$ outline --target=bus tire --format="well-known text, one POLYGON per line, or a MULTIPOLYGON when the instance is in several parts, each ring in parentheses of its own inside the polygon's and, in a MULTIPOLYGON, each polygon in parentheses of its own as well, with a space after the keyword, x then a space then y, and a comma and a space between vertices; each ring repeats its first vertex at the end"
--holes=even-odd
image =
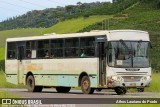
POLYGON ((137 91, 140 92, 144 92, 144 88, 137 88, 137 91))
POLYGON ((90 85, 91 85, 90 80, 88 76, 83 76, 81 82, 81 89, 84 94, 93 94, 94 92, 94 88, 91 88, 90 85))
POLYGON ((33 76, 34 75, 29 75, 27 78, 27 82, 26 80, 27 84, 27 87, 29 92, 41 92, 43 88, 43 86, 35 86, 35 80, 33 76))
POLYGON ((96 89, 97 92, 101 92, 103 90, 101 89, 96 89))
POLYGON ((43 86, 36 86, 36 91, 34 92, 42 92, 43 88, 43 86))
POLYGON ((71 87, 56 87, 56 91, 59 93, 68 93, 70 91, 71 87))
POLYGON ((118 95, 122 95, 126 94, 127 90, 125 87, 117 87, 116 86, 115 91, 117 94, 118 95))

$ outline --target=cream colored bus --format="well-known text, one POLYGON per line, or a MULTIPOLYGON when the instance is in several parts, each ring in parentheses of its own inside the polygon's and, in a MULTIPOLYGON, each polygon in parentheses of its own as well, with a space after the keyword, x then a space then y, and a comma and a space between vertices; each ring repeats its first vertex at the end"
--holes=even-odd
POLYGON ((94 31, 81 33, 65 34, 50 34, 43 36, 38 36, 15 38, 8 38, 6 41, 6 49, 5 68, 6 78, 8 82, 15 84, 24 84, 28 86, 28 91, 33 92, 41 92, 44 87, 55 87, 58 93, 59 92, 65 93, 69 92, 72 87, 81 87, 82 92, 85 94, 92 94, 95 90, 110 89, 114 89, 117 94, 126 94, 126 87, 135 88, 139 89, 143 91, 146 86, 148 86, 151 80, 151 70, 149 53, 150 47, 150 41, 148 32, 136 30, 111 30, 109 31, 94 31))

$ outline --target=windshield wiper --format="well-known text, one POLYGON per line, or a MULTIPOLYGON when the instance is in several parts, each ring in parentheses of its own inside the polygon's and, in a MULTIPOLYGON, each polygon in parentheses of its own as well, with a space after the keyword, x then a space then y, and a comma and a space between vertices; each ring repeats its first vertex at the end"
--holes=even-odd
POLYGON ((121 39, 120 42, 129 52, 129 49, 125 42, 121 39))

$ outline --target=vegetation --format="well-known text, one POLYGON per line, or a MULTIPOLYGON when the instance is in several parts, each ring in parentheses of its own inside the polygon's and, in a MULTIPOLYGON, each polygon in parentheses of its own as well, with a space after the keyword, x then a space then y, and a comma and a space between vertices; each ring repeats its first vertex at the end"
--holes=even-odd
POLYGON ((27 13, 20 16, 15 16, 17 17, 10 18, 0 23, 0 30, 7 30, 21 28, 46 28, 50 27, 63 20, 67 17, 71 15, 73 15, 77 13, 80 13, 84 11, 89 10, 98 6, 100 6, 104 4, 104 3, 97 2, 89 3, 84 3, 78 2, 77 5, 70 5, 63 7, 57 6, 57 8, 50 8, 43 10, 35 10, 27 12, 27 13))
POLYGON ((5 45, 6 38, 20 37, 31 36, 38 36, 36 35, 40 32, 42 32, 46 29, 42 28, 29 28, 25 29, 18 29, 12 30, 0 31, 0 38, 1 36, 0 43, 0 48, 4 47, 3 48, 5 47, 5 45))
MULTIPOLYGON (((121 107, 155 107, 155 104, 123 104, 119 105, 115 105, 115 107, 118 107, 116 106, 121 107)), ((160 106, 160 104, 156 104, 156 106, 160 106)), ((114 106, 113 105, 113 107, 114 107, 114 106)))
MULTIPOLYGON (((159 55, 160 51, 160 27, 159 25, 160 21, 159 16, 160 18, 160 9, 158 9, 154 7, 152 7, 152 5, 147 3, 143 1, 144 2, 137 2, 137 3, 133 5, 129 8, 125 10, 120 13, 114 15, 113 18, 107 19, 107 21, 105 21, 107 26, 103 28, 114 30, 115 29, 131 29, 148 31, 150 35, 152 46, 151 52, 151 56, 152 62, 151 60, 152 68, 156 71, 160 69, 160 59, 159 55)), ((105 24, 102 25, 102 22, 98 22, 98 23, 91 25, 79 31, 80 32, 84 32, 89 31, 95 29, 95 30, 99 29, 101 30, 102 28, 105 24)))
POLYGON ((145 89, 146 92, 160 92, 160 85, 158 85, 160 80, 159 76, 160 74, 160 73, 152 73, 152 80, 150 86, 146 88, 145 89))
POLYGON ((0 76, 1 80, 0 84, 0 88, 5 88, 3 87, 7 88, 11 87, 10 88, 16 87, 17 86, 6 82, 5 73, 4 75, 3 71, 0 71, 0 76))
POLYGON ((21 28, 47 28, 52 26, 64 20, 74 18, 83 17, 87 17, 95 15, 110 15, 118 13, 126 9, 137 2, 139 0, 116 0, 116 1, 114 0, 113 3, 107 2, 102 2, 84 3, 78 2, 77 5, 70 5, 63 7, 57 6, 57 8, 51 8, 43 10, 36 10, 30 11, 23 15, 10 18, 1 22, 0 23, 0 30, 7 30, 21 28))
MULTIPOLYGON (((5 48, 0 48, 0 60, 4 60, 5 54, 5 48)), ((0 68, 0 70, 1 70, 1 69, 0 68)))
POLYGON ((85 16, 98 15, 110 15, 118 13, 128 8, 134 4, 137 3, 138 0, 116 0, 118 1, 113 1, 113 3, 107 2, 105 3, 101 6, 97 6, 97 7, 90 10, 85 11, 81 13, 78 13, 74 15, 67 17, 69 18, 73 18, 81 16, 85 16))
POLYGON ((100 22, 105 19, 110 18, 113 16, 93 16, 86 18, 82 17, 75 19, 67 20, 60 22, 57 24, 45 30, 43 31, 45 32, 41 32, 43 33, 39 35, 45 34, 48 33, 54 33, 52 32, 59 33, 70 33, 77 32, 82 29, 97 22, 100 22))
MULTIPOLYGON (((0 91, 0 98, 19 98, 17 95, 11 94, 5 91, 0 91)), ((0 104, 0 106, 1 106, 1 105, 0 104)))

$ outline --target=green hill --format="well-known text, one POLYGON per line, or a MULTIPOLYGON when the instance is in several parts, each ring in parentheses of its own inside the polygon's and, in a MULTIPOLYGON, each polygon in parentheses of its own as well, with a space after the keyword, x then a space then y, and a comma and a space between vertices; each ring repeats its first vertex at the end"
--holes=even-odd
POLYGON ((4 46, 5 48, 5 42, 6 38, 19 37, 31 36, 40 35, 56 32, 54 33, 69 33, 78 32, 84 28, 90 25, 94 24, 98 22, 100 22, 105 19, 107 18, 111 18, 113 16, 91 16, 93 17, 83 18, 83 17, 75 19, 67 20, 66 20, 55 25, 51 27, 46 29, 42 28, 23 29, 8 30, 4 31, 0 31, 0 38, 1 36, 0 43, 0 67, 2 71, 4 68, 4 61, 5 51, 4 46))
POLYGON ((5 42, 6 38, 20 37, 31 36, 35 36, 39 33, 43 32, 44 30, 44 28, 28 28, 26 29, 20 29, 10 30, 0 31, 0 39, 1 37, 0 42, 0 48, 4 47, 5 46, 5 42))
POLYGON ((111 18, 113 16, 109 15, 111 16, 101 15, 103 16, 92 16, 85 18, 86 17, 82 17, 74 19, 66 20, 59 23, 45 30, 44 29, 44 33, 43 31, 42 34, 55 32, 56 33, 61 33, 59 34, 66 33, 70 33, 77 32, 90 25, 94 24, 98 22, 100 22, 105 19, 111 18))
MULTIPOLYGON (((159 27, 160 21, 160 9, 153 6, 154 3, 151 3, 151 1, 147 2, 144 2, 145 0, 143 2, 139 2, 135 4, 129 8, 125 10, 118 14, 115 14, 112 19, 111 17, 109 21, 105 21, 110 23, 106 23, 107 26, 106 27, 108 30, 108 24, 110 30, 115 29, 129 29, 142 30, 147 31, 149 32, 152 45, 151 53, 151 57, 152 61, 151 60, 152 66, 153 69, 159 70, 160 68, 160 59, 159 55, 160 51, 160 25, 159 27)), ((93 25, 87 27, 80 31, 82 32, 91 31, 89 30, 98 29, 102 29, 102 23, 97 23, 93 25)))
POLYGON ((49 8, 42 10, 35 10, 29 11, 25 14, 18 16, 13 17, 8 19, 1 22, 0 23, 0 30, 7 30, 21 28, 41 28, 39 27, 45 28, 43 27, 47 28, 52 26, 56 24, 60 21, 64 20, 69 16, 75 15, 75 14, 84 12, 85 11, 90 10, 97 7, 101 7, 105 2, 99 2, 85 3, 77 2, 77 4, 75 5, 67 5, 64 7, 58 6, 55 8, 49 8))

